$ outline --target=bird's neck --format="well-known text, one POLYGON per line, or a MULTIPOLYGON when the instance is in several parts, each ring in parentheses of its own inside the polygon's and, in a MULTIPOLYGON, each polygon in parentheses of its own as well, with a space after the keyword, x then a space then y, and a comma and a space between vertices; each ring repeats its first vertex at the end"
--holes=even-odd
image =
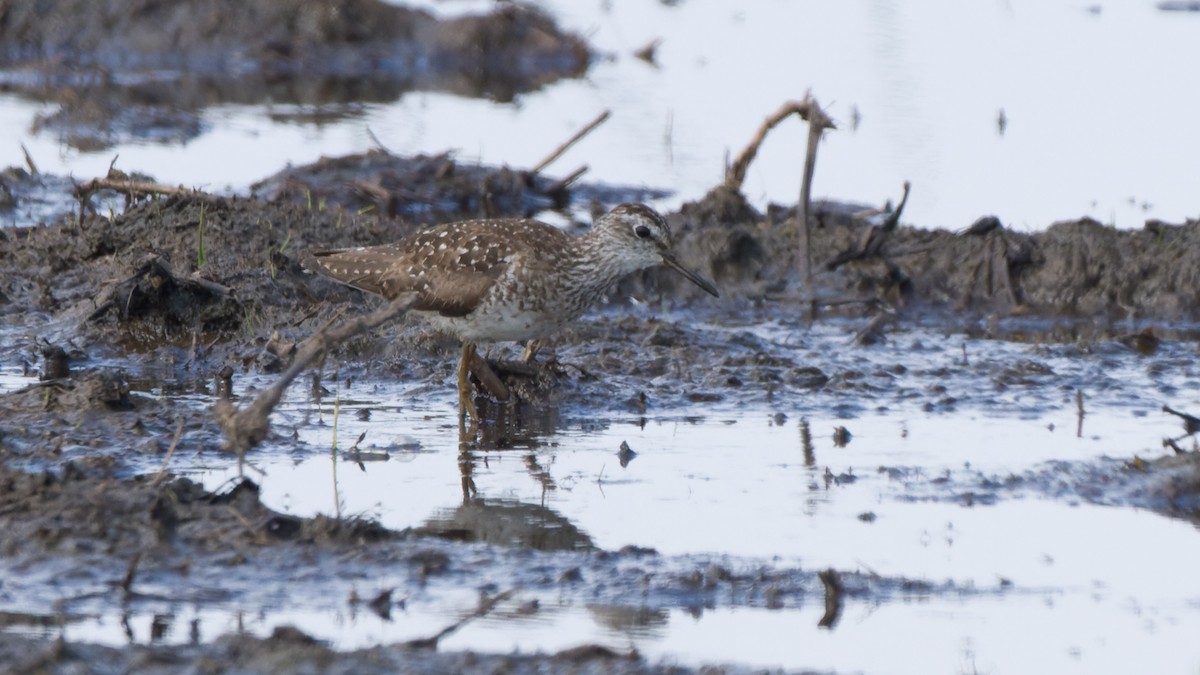
POLYGON ((570 261, 561 271, 571 292, 579 295, 583 304, 590 305, 619 280, 640 268, 624 255, 621 247, 608 239, 609 235, 602 230, 595 228, 576 238, 570 261))

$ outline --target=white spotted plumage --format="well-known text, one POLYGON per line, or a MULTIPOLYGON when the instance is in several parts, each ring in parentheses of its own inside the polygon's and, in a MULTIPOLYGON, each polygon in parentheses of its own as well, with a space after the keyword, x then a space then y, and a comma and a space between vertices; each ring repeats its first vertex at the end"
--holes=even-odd
POLYGON ((620 278, 640 269, 666 264, 677 270, 705 290, 716 295, 713 285, 674 261, 671 234, 666 221, 650 208, 637 204, 622 204, 600 218, 589 232, 577 238, 541 221, 510 219, 466 221, 436 226, 393 244, 317 253, 304 261, 306 267, 345 284, 389 298, 415 290, 419 295, 413 309, 421 313, 436 327, 469 342, 537 339, 547 336, 577 318, 620 278))

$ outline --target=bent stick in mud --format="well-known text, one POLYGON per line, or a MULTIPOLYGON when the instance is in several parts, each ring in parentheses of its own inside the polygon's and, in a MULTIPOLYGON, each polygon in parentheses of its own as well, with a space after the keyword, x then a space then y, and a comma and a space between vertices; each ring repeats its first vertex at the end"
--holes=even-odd
POLYGON ((792 114, 798 115, 809 124, 808 142, 801 186, 800 200, 797 207, 799 243, 802 248, 798 256, 803 266, 802 275, 807 285, 811 286, 811 264, 808 215, 811 211, 810 197, 812 177, 815 167, 817 146, 825 129, 837 129, 836 125, 809 92, 803 101, 789 101, 773 114, 766 118, 751 141, 727 169, 725 175, 725 186, 741 191, 748 167, 757 154, 768 133, 781 122, 792 114))
POLYGON ((804 102, 808 107, 809 116, 805 118, 808 122, 809 129, 807 146, 799 200, 797 206, 798 240, 802 245, 803 250, 798 258, 803 266, 801 271, 808 294, 816 296, 812 284, 811 229, 809 218, 811 210, 811 186, 815 169, 817 149, 825 128, 836 128, 832 120, 811 95, 806 95, 804 102))
POLYGON ((169 196, 198 194, 199 190, 127 178, 113 178, 105 177, 92 179, 78 186, 75 190, 77 196, 87 196, 95 192, 107 189, 123 193, 131 197, 146 196, 155 194, 169 196))
POLYGON ((528 172, 528 176, 531 178, 537 175, 557 159, 576 143, 609 118, 612 112, 606 109, 596 118, 569 139, 561 144, 533 168, 528 172))
POLYGON ((292 363, 274 384, 260 392, 250 404, 243 409, 239 409, 227 400, 218 401, 214 409, 215 416, 226 438, 226 449, 234 451, 241 457, 265 438, 269 431, 269 415, 278 404, 287 388, 310 365, 324 356, 330 346, 375 328, 392 319, 401 316, 413 306, 417 298, 415 292, 399 296, 389 304, 370 314, 353 318, 335 327, 328 325, 319 330, 300 345, 292 363))

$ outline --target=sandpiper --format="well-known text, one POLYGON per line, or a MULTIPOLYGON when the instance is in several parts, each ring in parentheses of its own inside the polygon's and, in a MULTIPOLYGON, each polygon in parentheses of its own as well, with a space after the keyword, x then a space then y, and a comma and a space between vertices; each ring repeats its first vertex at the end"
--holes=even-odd
POLYGON ((633 272, 660 265, 670 267, 713 296, 720 295, 712 283, 679 263, 674 255, 670 227, 661 215, 643 204, 623 203, 598 219, 590 231, 580 236, 571 236, 556 227, 534 219, 498 219, 455 222, 429 228, 392 244, 314 253, 303 261, 305 267, 339 282, 391 299, 409 291, 418 293, 414 309, 438 329, 457 336, 464 343, 458 370, 459 404, 473 422, 479 420, 467 379, 480 341, 530 341, 544 338, 581 316, 613 283, 633 272))

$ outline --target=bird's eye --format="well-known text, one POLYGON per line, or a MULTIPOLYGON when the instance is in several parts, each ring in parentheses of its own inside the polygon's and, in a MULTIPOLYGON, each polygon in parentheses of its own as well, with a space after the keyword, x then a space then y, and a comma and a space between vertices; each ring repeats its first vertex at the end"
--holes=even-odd
POLYGON ((649 227, 644 225, 639 225, 634 228, 635 233, 638 238, 645 239, 650 238, 651 234, 651 231, 649 227))

